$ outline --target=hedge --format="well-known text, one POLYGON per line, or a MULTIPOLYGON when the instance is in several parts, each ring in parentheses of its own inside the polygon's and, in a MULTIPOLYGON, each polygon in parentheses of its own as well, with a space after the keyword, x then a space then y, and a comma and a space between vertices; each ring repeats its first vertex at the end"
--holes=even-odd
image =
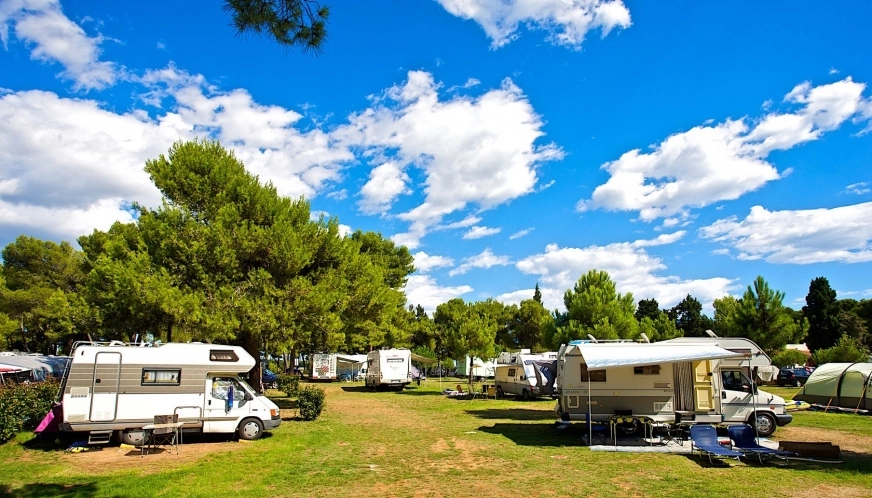
POLYGON ((35 429, 44 417, 50 410, 55 400, 59 384, 53 381, 22 384, 0 385, 0 442, 5 442, 12 438, 18 432, 35 429))

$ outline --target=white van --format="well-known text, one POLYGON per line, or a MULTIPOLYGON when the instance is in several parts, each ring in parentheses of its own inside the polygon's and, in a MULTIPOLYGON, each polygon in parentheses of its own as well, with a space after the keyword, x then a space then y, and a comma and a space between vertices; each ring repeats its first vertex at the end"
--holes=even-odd
POLYGON ((365 385, 372 388, 385 387, 398 387, 402 389, 412 382, 410 367, 411 367, 411 351, 407 349, 386 349, 371 352, 367 354, 367 365, 365 379, 365 385))
POLYGON ((62 383, 63 416, 60 431, 89 432, 89 442, 106 443, 115 435, 123 442, 136 445, 142 440, 142 427, 153 423, 155 415, 177 415, 184 432, 237 433, 241 439, 255 440, 266 430, 277 428, 281 422, 279 408, 269 399, 259 394, 239 376, 255 367, 255 359, 239 346, 192 343, 170 343, 148 347, 114 341, 110 343, 82 343, 74 346, 69 371, 62 383))

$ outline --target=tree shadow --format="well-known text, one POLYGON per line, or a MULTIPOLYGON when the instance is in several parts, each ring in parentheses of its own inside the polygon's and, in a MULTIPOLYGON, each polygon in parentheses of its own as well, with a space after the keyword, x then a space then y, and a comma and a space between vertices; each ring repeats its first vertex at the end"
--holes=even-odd
POLYGON ((283 409, 298 409, 298 400, 294 399, 286 398, 270 398, 275 403, 278 408, 283 409))
POLYGON ((491 409, 471 410, 465 410, 466 413, 478 418, 485 419, 531 420, 553 420, 557 417, 554 412, 521 408, 508 408, 506 409, 492 408, 491 409))
POLYGON ((413 396, 444 396, 443 393, 436 391, 430 391, 418 390, 414 389, 407 389, 400 392, 398 394, 413 396))
POLYGON ((91 497, 96 495, 97 491, 96 483, 90 482, 91 483, 66 485, 60 484, 38 483, 28 484, 17 489, 13 489, 6 485, 0 485, 0 496, 15 498, 39 498, 47 496, 67 498, 80 497, 91 497))
POLYGON ((366 386, 341 386, 343 387, 341 389, 345 392, 373 392, 375 391, 371 388, 366 386))
POLYGON ((584 433, 584 425, 568 425, 560 426, 555 424, 497 423, 492 426, 482 426, 477 429, 485 433, 501 435, 509 439, 518 445, 525 446, 550 447, 563 447, 586 446, 583 439, 584 433))

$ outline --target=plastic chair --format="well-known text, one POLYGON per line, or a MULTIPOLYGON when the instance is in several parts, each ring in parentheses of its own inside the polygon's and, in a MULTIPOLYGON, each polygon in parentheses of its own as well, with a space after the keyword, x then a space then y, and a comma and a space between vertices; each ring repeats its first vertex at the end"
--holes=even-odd
POLYGON ((713 459, 721 459, 734 458, 738 461, 741 456, 745 456, 743 452, 724 447, 719 444, 715 427, 708 425, 695 425, 690 427, 690 432, 692 444, 691 449, 693 453, 697 448, 700 452, 700 456, 708 456, 710 463, 713 463, 713 459))
POLYGON ((772 457, 782 458, 789 463, 789 457, 799 457, 797 453, 773 449, 759 445, 755 439, 755 433, 752 427, 745 425, 734 425, 728 427, 728 432, 730 437, 733 441, 734 447, 744 452, 746 457, 755 455, 762 464, 766 458, 772 457))

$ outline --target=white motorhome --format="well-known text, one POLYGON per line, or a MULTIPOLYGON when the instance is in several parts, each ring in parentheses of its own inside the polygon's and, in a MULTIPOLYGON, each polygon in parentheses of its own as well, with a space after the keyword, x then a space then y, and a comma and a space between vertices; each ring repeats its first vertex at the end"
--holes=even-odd
POLYGON ((527 350, 523 350, 519 353, 503 352, 498 357, 494 375, 496 393, 499 398, 507 394, 512 394, 525 400, 542 395, 549 395, 553 394, 557 353, 548 353, 532 354, 527 350))
POLYGON ((557 411, 562 420, 584 420, 589 412, 593 420, 605 420, 614 415, 630 414, 662 422, 677 422, 731 424, 749 423, 756 425, 759 435, 770 436, 776 428, 792 422, 792 415, 785 413, 784 399, 757 389, 749 379, 754 361, 763 362, 762 351, 751 341, 744 339, 741 344, 725 341, 721 343, 731 349, 719 347, 717 340, 707 338, 702 340, 668 341, 652 344, 630 343, 594 343, 586 341, 575 341, 561 347, 557 363, 557 381, 560 390, 557 411))
POLYGON ((337 359, 335 354, 325 353, 316 353, 311 356, 311 364, 312 368, 311 373, 311 380, 319 380, 334 381, 337 377, 337 359))
POLYGON ((495 374, 495 363, 491 360, 483 360, 477 357, 472 357, 472 365, 470 371, 470 357, 466 356, 463 360, 455 360, 456 368, 455 375, 459 377, 469 377, 471 372, 473 378, 477 380, 482 380, 488 378, 493 378, 495 374))
POLYGON ((398 387, 402 389, 412 382, 410 367, 411 363, 411 351, 407 349, 386 349, 373 351, 367 354, 367 365, 365 379, 365 385, 372 388, 385 387, 398 387))
POLYGON ((142 438, 142 427, 153 423, 155 415, 177 415, 184 432, 227 433, 238 432, 239 438, 251 440, 259 438, 264 431, 278 427, 281 421, 279 409, 272 401, 260 395, 239 376, 255 367, 255 359, 241 347, 198 343, 169 343, 150 347, 114 342, 106 344, 87 343, 74 345, 69 371, 62 384, 63 418, 59 428, 64 431, 88 432, 91 443, 105 443, 117 434, 123 443, 138 444, 142 438))

